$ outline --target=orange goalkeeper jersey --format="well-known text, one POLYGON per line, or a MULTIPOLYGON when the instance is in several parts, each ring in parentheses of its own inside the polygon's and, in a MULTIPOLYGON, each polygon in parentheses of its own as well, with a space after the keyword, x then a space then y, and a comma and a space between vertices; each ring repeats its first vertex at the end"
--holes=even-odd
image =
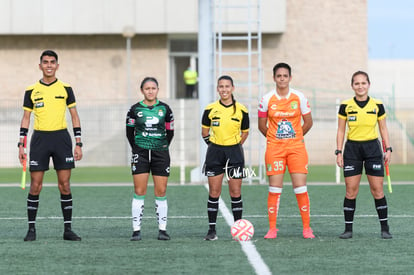
POLYGON ((278 95, 275 89, 264 95, 260 102, 258 110, 258 116, 264 118, 264 117, 268 119, 268 129, 266 137, 268 143, 283 144, 294 141, 303 141, 302 120, 302 116, 312 112, 308 101, 304 95, 300 92, 291 88, 290 89, 288 95, 283 98, 278 95))

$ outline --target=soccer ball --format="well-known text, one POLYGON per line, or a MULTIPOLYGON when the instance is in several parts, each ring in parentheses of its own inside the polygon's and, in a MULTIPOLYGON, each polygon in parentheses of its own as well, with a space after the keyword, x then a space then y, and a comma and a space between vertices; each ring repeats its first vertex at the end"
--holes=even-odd
POLYGON ((253 237, 254 233, 254 228, 252 224, 252 223, 245 219, 239 219, 232 225, 231 230, 231 234, 234 240, 241 241, 248 241, 253 237))

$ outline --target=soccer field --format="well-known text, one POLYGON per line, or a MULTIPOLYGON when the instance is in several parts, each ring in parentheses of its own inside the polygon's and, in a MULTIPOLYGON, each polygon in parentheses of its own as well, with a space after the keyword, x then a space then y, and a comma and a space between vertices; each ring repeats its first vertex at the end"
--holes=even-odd
MULTIPOLYGON (((328 274, 409 274, 413 271, 414 242, 412 236, 414 217, 411 211, 414 205, 411 195, 414 191, 414 185, 400 184, 394 186, 392 195, 388 193, 390 229, 394 239, 384 240, 380 238, 380 228, 372 198, 366 185, 362 186, 358 197, 353 239, 343 241, 337 237, 344 230, 342 210, 345 185, 310 185, 308 189, 311 202, 311 223, 316 239, 302 239, 300 216, 291 186, 286 184, 282 195, 278 222, 279 234, 276 240, 263 240, 268 228, 266 209, 267 185, 243 185, 244 217, 255 225, 255 235, 248 245, 231 240, 230 228, 225 219, 225 211, 219 214, 217 231, 219 239, 213 243, 202 240, 208 229, 206 206, 208 194, 206 187, 202 185, 190 186, 170 185, 167 192, 169 207, 168 231, 172 241, 158 241, 154 204, 153 188, 150 187, 146 199, 142 232, 143 241, 129 242, 132 231, 130 209, 133 190, 131 186, 106 186, 102 184, 97 186, 73 186, 74 209, 73 230, 82 237, 82 242, 68 242, 62 240, 63 226, 57 187, 45 187, 41 193, 37 224, 37 241, 28 243, 22 241, 27 229, 26 214, 26 192, 17 187, 0 187, 1 216, 0 247, 2 256, 0 268, 0 274, 208 274, 328 274)), ((225 184, 222 196, 226 206, 230 208, 228 189, 225 184)))

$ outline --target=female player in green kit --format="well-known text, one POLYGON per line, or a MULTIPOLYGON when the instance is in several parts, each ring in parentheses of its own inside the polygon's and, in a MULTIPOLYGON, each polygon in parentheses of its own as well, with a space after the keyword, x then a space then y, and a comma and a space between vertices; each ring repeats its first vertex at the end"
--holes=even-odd
POLYGON ((144 201, 147 190, 148 180, 151 171, 154 183, 154 188, 156 212, 159 227, 158 240, 169 240, 170 236, 166 233, 168 207, 166 195, 167 183, 170 172, 170 163, 169 146, 173 137, 174 131, 173 125, 174 121, 173 114, 169 106, 157 99, 159 88, 158 81, 152 77, 147 77, 141 82, 140 89, 144 97, 143 100, 131 106, 126 119, 126 135, 132 150, 131 167, 133 178, 135 192, 132 200, 133 234, 130 241, 137 241, 141 240, 141 224, 144 208, 144 201))

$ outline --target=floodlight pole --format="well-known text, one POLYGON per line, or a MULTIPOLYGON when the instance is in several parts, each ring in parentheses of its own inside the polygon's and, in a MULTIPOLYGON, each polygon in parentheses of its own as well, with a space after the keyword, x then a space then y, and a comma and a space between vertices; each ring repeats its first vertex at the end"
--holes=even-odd
POLYGON ((131 103, 131 93, 132 95, 131 88, 131 41, 132 39, 135 35, 135 30, 133 26, 128 26, 124 27, 123 32, 122 34, 125 39, 126 37, 126 50, 127 58, 126 56, 127 72, 127 96, 128 104, 131 103))
MULTIPOLYGON (((125 39, 126 37, 126 52, 127 58, 126 56, 127 74, 127 95, 126 104, 128 108, 132 103, 131 78, 131 41, 132 39, 135 35, 135 30, 133 26, 125 26, 122 34, 125 39)), ((126 142, 126 161, 127 165, 130 159, 130 151, 129 144, 130 143, 126 142)))
MULTIPOLYGON (((201 122, 201 117, 205 107, 207 104, 212 102, 214 93, 214 45, 213 20, 213 1, 209 0, 198 0, 199 8, 198 12, 199 18, 198 47, 199 66, 198 68, 199 82, 199 117, 198 121, 201 122)), ((200 133, 199 138, 200 144, 199 151, 200 153, 198 171, 194 170, 194 177, 191 181, 201 181, 206 178, 202 174, 202 168, 204 161, 207 147, 204 142, 200 133)))

